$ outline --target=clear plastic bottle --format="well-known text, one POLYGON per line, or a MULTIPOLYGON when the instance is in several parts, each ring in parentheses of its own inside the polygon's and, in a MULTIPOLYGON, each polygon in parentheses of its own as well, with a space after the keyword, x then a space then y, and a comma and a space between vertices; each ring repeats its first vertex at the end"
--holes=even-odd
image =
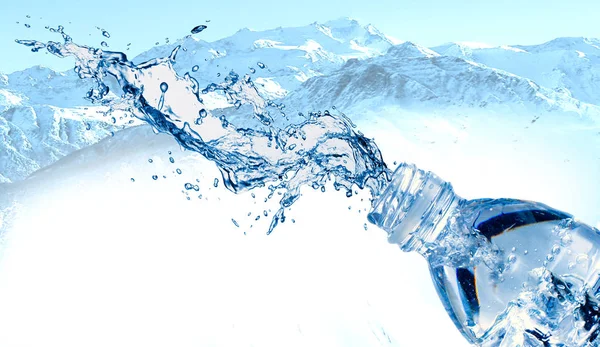
POLYGON ((416 251, 427 259, 434 284, 442 302, 456 326, 470 343, 488 346, 597 346, 600 342, 598 336, 600 269, 600 232, 594 228, 576 221, 568 214, 536 202, 508 199, 487 199, 465 200, 455 194, 451 185, 430 172, 425 172, 412 165, 402 164, 395 172, 388 187, 376 200, 368 221, 387 231, 389 243, 398 244, 403 251, 416 251))

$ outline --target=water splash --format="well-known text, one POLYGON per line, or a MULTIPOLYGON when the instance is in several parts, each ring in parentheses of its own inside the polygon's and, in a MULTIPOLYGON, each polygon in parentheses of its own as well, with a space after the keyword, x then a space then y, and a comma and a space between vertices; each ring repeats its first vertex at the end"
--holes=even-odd
POLYGON ((196 34, 201 32, 205 30, 208 27, 205 25, 199 25, 195 27, 191 30, 192 35, 193 34, 196 34))
POLYGON ((347 117, 334 115, 328 111, 309 113, 304 122, 277 127, 269 111, 274 106, 280 111, 281 107, 261 97, 249 75, 241 76, 232 71, 219 83, 211 83, 201 90, 197 80, 189 75, 179 76, 173 69, 180 46, 176 47, 168 57, 160 57, 136 65, 128 60, 125 53, 76 44, 61 26, 53 31, 62 34, 63 42, 50 41, 45 43, 33 40, 15 40, 38 51, 43 48, 55 56, 76 58, 74 70, 81 79, 93 79, 97 84, 87 92, 87 98, 94 103, 102 103, 121 110, 126 110, 154 127, 156 131, 171 134, 183 148, 197 152, 216 163, 221 173, 224 187, 236 193, 267 186, 270 191, 268 198, 272 198, 275 191, 283 191, 279 210, 273 215, 268 234, 281 222, 285 222, 284 209, 289 208, 300 196, 300 187, 307 185, 323 191, 328 179, 333 179, 336 190, 344 188, 351 193, 354 184, 362 189, 368 188, 374 196, 388 183, 389 171, 376 144, 361 133, 353 130, 354 126, 347 117), (207 110, 200 96, 212 92, 224 93, 229 103, 236 106, 251 105, 253 118, 259 122, 259 127, 238 127, 226 119, 224 115, 216 116, 207 110), (115 78, 120 88, 120 98, 107 100, 109 89, 106 78, 115 78))

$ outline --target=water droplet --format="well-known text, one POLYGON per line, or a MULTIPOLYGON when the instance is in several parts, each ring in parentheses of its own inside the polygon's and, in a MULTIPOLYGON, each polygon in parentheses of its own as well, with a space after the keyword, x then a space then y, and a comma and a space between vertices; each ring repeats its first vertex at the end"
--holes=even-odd
POLYGON ((217 77, 220 77, 221 75, 221 73, 217 73, 217 77))
POLYGON ((254 68, 250 68, 250 71, 253 75, 256 71, 254 68))
POLYGON ((110 34, 105 30, 103 30, 102 33, 103 36, 107 38, 110 38, 110 34))
POLYGON ((116 122, 116 118, 115 117, 111 117, 111 121, 114 125, 116 122))
POLYGON ((219 178, 215 178, 213 184, 214 187, 218 187, 219 180, 217 179, 219 178))
POLYGON ((364 226, 364 230, 368 230, 368 228, 367 223, 364 223, 363 228, 364 226))
POLYGON ((507 261, 510 263, 515 263, 517 259, 516 255, 512 254, 511 253, 508 257, 507 261))
POLYGON ((324 186, 321 186, 321 191, 323 192, 327 191, 326 190, 324 186))
POLYGON ((131 182, 135 182, 135 179, 133 178, 131 178, 131 182))
POLYGON ((262 69, 263 69, 267 66, 265 64, 261 62, 257 62, 257 66, 262 69))
POLYGON ((25 23, 24 25, 26 28, 30 28, 31 26, 29 24, 25 23))
POLYGON ((207 115, 207 111, 205 109, 201 109, 199 112, 200 119, 201 118, 205 118, 207 115))
POLYGON ((175 161, 173 157, 169 157, 169 161, 172 163, 176 162, 175 161))
POLYGON ((149 158, 151 159, 148 159, 149 164, 150 163, 153 163, 153 159, 149 158))
POLYGON ((193 185, 190 183, 185 183, 184 187, 186 190, 190 190, 193 189, 193 185))
POLYGON ((526 250, 523 252, 525 256, 526 255, 529 253, 528 250, 526 250))
POLYGON ((192 72, 197 72, 199 70, 199 66, 198 65, 194 65, 192 68, 192 72))
POLYGON ((153 175, 152 178, 153 180, 157 180, 158 178, 158 176, 157 175, 153 175))
POLYGON ((192 35, 193 34, 196 34, 201 32, 205 30, 208 27, 205 25, 199 25, 195 27, 191 30, 192 35))
POLYGON ((85 128, 86 130, 90 130, 91 129, 91 125, 89 123, 85 123, 85 128))
POLYGON ((556 245, 554 245, 551 251, 552 254, 555 255, 559 254, 561 250, 560 246, 556 245))
POLYGON ((108 47, 108 43, 106 41, 102 41, 101 44, 102 47, 108 47))
POLYGON ((163 93, 165 93, 168 89, 168 84, 166 82, 162 82, 160 85, 160 88, 163 93))
POLYGON ((237 227, 239 227, 239 225, 237 221, 236 220, 232 218, 231 221, 232 219, 233 224, 237 227))
POLYGON ((31 18, 31 16, 30 15, 26 15, 26 18, 31 18))
POLYGON ((177 175, 178 174, 182 174, 182 170, 178 168, 176 170, 177 175))
POLYGON ((346 197, 352 197, 352 195, 353 195, 351 190, 348 190, 346 193, 346 197))

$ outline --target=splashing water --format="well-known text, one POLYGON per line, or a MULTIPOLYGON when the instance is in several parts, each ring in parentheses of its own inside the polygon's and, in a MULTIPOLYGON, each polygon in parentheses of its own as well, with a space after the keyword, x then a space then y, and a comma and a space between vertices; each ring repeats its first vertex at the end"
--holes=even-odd
POLYGON ((101 103, 113 109, 125 110, 154 127, 156 131, 171 134, 184 149, 194 151, 215 162, 221 172, 223 183, 227 189, 237 193, 260 187, 269 187, 271 199, 276 190, 283 190, 279 209, 273 216, 268 233, 285 220, 284 209, 289 207, 300 197, 300 188, 305 185, 324 191, 324 185, 329 178, 334 178, 334 187, 338 190, 344 187, 351 197, 353 185, 368 189, 375 197, 389 181, 389 172, 375 143, 360 133, 353 130, 354 125, 344 116, 339 117, 327 111, 309 114, 303 123, 276 127, 268 109, 275 105, 260 96, 249 74, 242 77, 232 71, 219 83, 211 83, 201 91, 198 81, 186 73, 182 78, 173 69, 180 46, 176 47, 169 56, 153 59, 137 65, 128 60, 125 54, 76 44, 60 25, 55 31, 62 35, 63 42, 50 41, 45 43, 33 40, 15 40, 20 44, 31 47, 33 52, 45 47, 54 56, 75 58, 75 72, 83 79, 94 79, 97 85, 87 93, 87 99, 94 103, 101 103), (200 96, 211 92, 221 92, 235 108, 247 103, 252 106, 254 116, 261 126, 256 128, 237 127, 223 116, 216 116, 207 111, 200 96), (106 100, 109 88, 104 81, 108 76, 116 79, 121 89, 122 96, 115 100, 106 100))

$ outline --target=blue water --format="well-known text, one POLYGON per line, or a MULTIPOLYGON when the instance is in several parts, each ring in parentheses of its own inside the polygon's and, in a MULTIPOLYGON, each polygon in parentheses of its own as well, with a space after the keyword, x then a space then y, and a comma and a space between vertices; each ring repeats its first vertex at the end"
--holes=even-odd
MULTIPOLYGON (((363 135, 346 116, 327 110, 308 113, 304 121, 294 124, 274 118, 273 114, 280 115, 284 106, 265 99, 258 92, 250 75, 242 76, 231 70, 223 79, 203 87, 189 73, 179 76, 173 68, 181 47, 176 47, 168 57, 160 57, 138 64, 130 62, 125 53, 76 44, 61 26, 48 29, 62 36, 62 40, 45 42, 30 40, 15 40, 20 44, 30 47, 35 52, 43 49, 60 58, 71 57, 75 59, 74 71, 83 79, 95 80, 95 87, 87 91, 86 98, 94 103, 108 106, 113 110, 124 110, 151 125, 156 131, 170 134, 184 149, 198 152, 217 165, 222 175, 222 182, 227 189, 237 193, 265 186, 270 190, 269 199, 281 191, 280 208, 273 216, 267 233, 271 233, 278 223, 285 221, 284 211, 300 197, 300 187, 307 186, 324 191, 326 182, 333 178, 335 190, 344 190, 349 198, 353 195, 352 187, 367 188, 374 197, 387 185, 390 173, 375 142, 363 135), (252 110, 247 118, 258 120, 259 126, 236 125, 228 120, 225 115, 214 114, 205 107, 201 96, 211 92, 222 93, 235 108, 250 104, 252 110), (118 82, 120 90, 113 91, 119 98, 110 98, 108 80, 112 78, 118 82)), ((266 65, 257 61, 257 66, 262 69, 266 65)))

